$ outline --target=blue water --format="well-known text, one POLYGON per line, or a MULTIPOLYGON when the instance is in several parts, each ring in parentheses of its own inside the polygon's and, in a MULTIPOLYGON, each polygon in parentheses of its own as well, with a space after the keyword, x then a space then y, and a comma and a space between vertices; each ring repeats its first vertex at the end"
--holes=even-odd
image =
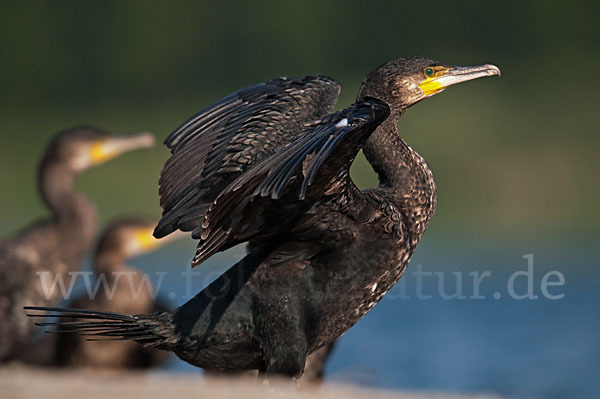
MULTIPOLYGON (((478 245, 442 246, 431 242, 422 244, 414 257, 405 276, 371 312, 342 337, 327 367, 328 380, 362 384, 369 386, 417 391, 433 391, 501 394, 513 398, 596 398, 600 389, 600 319, 599 315, 600 293, 598 286, 600 275, 591 250, 567 249, 560 247, 498 249, 478 245), (533 273, 528 276, 520 275, 514 279, 514 293, 525 296, 529 287, 529 276, 536 299, 518 299, 511 296, 507 287, 512 273, 528 270, 530 258, 533 273), (561 272, 565 284, 548 287, 547 294, 559 299, 550 299, 543 295, 541 284, 544 276, 551 271, 561 272), (439 275, 421 275, 422 287, 417 292, 419 277, 413 273, 420 270, 424 273, 444 272, 444 292, 439 291, 439 275), (483 273, 488 271, 492 274, 481 281, 476 300, 471 272, 483 273), (463 299, 445 299, 444 295, 456 294, 456 273, 461 273, 463 299), (522 257, 533 252, 533 258, 522 257)), ((189 271, 188 263, 193 251, 193 245, 187 243, 132 262, 150 273, 166 270, 159 291, 162 297, 170 297, 174 306, 187 301, 186 294, 194 294, 211 281, 242 255, 240 248, 217 256, 198 269, 187 285, 182 272, 189 271)), ((174 358, 167 368, 171 372, 198 372, 196 368, 174 358)), ((547 278, 549 282, 561 283, 556 273, 547 278)))

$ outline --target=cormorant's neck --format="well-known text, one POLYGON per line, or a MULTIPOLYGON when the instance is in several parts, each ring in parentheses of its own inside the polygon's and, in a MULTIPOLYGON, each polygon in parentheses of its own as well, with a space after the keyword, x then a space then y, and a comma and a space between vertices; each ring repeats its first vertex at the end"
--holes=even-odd
POLYGON ((379 189, 388 194, 388 199, 394 202, 414 224, 415 233, 420 237, 423 233, 431 217, 435 211, 436 203, 436 189, 432 173, 424 159, 400 138, 397 128, 398 115, 391 115, 375 130, 366 142, 363 148, 366 158, 379 176, 380 184, 379 189))
POLYGON ((100 253, 95 256, 93 268, 94 272, 98 276, 104 274, 108 280, 114 277, 114 273, 119 272, 126 270, 126 266, 125 263, 128 257, 122 251, 114 250, 112 251, 104 251, 100 253))
POLYGON ((72 240, 87 248, 93 239, 95 234, 97 214, 95 206, 83 195, 74 191, 73 184, 76 173, 63 163, 44 161, 40 167, 38 181, 41 196, 44 202, 53 213, 53 221, 65 234, 70 236, 72 240))

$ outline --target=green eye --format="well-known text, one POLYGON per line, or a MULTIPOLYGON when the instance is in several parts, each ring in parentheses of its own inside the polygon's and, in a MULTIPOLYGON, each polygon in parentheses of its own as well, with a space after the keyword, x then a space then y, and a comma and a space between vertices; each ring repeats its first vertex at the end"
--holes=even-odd
POLYGON ((434 74, 434 70, 431 68, 426 68, 425 71, 425 75, 428 77, 432 77, 434 74))

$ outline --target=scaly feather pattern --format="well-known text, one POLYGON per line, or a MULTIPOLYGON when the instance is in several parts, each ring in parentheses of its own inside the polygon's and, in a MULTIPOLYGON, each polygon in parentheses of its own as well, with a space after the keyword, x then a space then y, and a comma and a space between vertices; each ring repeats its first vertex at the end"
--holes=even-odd
MULTIPOLYGON (((373 98, 366 98, 341 111, 329 115, 316 124, 306 127, 304 132, 298 139, 238 178, 218 196, 206 214, 202 225, 193 231, 193 237, 201 239, 192 265, 198 265, 217 252, 242 242, 261 239, 282 233, 290 225, 317 199, 322 200, 332 186, 356 188, 349 176, 349 169, 362 144, 382 121, 389 115, 389 107, 383 102, 373 98), (337 181, 343 170, 343 181, 337 181)), ((334 190, 330 195, 340 193, 334 190)))
POLYGON ((155 231, 156 237, 163 237, 178 229, 189 232, 201 224, 206 212, 219 193, 238 177, 297 138, 304 132, 304 126, 315 122, 331 111, 339 95, 340 85, 334 80, 323 76, 315 75, 294 79, 280 78, 243 89, 224 98, 203 110, 185 122, 166 139, 165 144, 170 148, 172 155, 161 172, 159 193, 163 216, 155 231))

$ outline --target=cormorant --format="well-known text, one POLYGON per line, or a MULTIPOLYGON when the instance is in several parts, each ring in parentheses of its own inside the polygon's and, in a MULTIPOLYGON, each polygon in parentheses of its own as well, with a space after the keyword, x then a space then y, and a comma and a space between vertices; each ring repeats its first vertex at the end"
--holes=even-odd
POLYGON ((153 136, 147 133, 126 137, 116 137, 93 127, 81 126, 62 131, 51 140, 40 163, 38 175, 38 186, 43 201, 53 214, 49 218, 37 222, 13 236, 4 239, 0 244, 0 361, 8 360, 19 354, 23 345, 27 344, 35 330, 35 325, 22 313, 22 306, 29 304, 48 306, 55 305, 61 298, 61 290, 56 286, 54 292, 45 293, 44 287, 51 287, 57 274, 77 270, 81 265, 86 251, 91 244, 96 232, 96 210, 93 204, 83 195, 74 191, 73 186, 74 178, 83 171, 128 151, 152 145, 154 141, 153 136))
MULTIPOLYGON (((104 284, 92 298, 87 293, 69 303, 69 307, 80 309, 94 309, 111 312, 119 312, 135 314, 150 313, 168 309, 166 304, 156 299, 156 295, 150 281, 139 271, 125 265, 126 260, 156 249, 170 240, 159 240, 153 237, 152 232, 156 224, 155 220, 137 217, 121 219, 109 225, 102 234, 94 254, 93 269, 96 279, 104 284)), ((57 338, 53 363, 59 366, 82 366, 92 368, 114 369, 125 368, 147 368, 159 365, 168 359, 168 353, 156 349, 143 347, 129 341, 96 342, 85 340, 76 334, 59 334, 57 338)))
POLYGON ((247 241, 248 254, 190 301, 175 310, 145 315, 132 315, 63 309, 27 308, 31 310, 54 310, 57 316, 88 317, 90 321, 61 326, 62 330, 84 332, 98 338, 133 340, 145 346, 173 351, 183 360, 200 367, 219 370, 257 369, 263 373, 294 377, 302 374, 307 355, 332 342, 365 315, 402 275, 436 207, 436 192, 433 176, 425 161, 398 136, 397 120, 411 106, 453 84, 501 73, 496 66, 455 67, 415 56, 389 62, 372 71, 363 82, 354 105, 330 114, 341 88, 336 81, 320 75, 294 79, 278 79, 241 90, 204 109, 172 133, 165 142, 172 153, 160 177, 160 194, 164 215, 154 234, 160 238, 180 228, 200 240, 193 264, 198 265, 215 253, 247 241), (348 174, 352 162, 361 147, 381 182, 376 189, 359 190, 348 174))

